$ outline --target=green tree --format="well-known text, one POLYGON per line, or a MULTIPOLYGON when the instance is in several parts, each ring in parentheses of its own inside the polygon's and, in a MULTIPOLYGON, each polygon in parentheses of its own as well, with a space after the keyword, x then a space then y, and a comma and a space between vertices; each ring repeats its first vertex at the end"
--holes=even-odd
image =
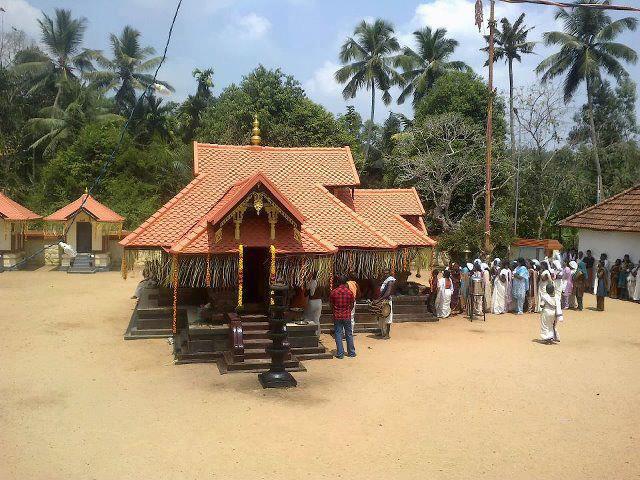
POLYGON ((54 82, 57 89, 52 107, 59 107, 64 91, 69 89, 71 84, 78 80, 78 76, 93 70, 92 59, 97 55, 95 51, 81 48, 87 21, 84 17, 73 19, 70 10, 56 9, 54 20, 44 13, 43 18, 38 20, 41 32, 41 39, 43 46, 48 53, 37 56, 23 57, 20 62, 15 64, 14 69, 19 73, 29 73, 34 81, 32 91, 45 87, 49 82, 54 82))
MULTIPOLYGON (((374 123, 376 88, 383 92, 382 100, 387 106, 391 101, 389 90, 393 84, 400 83, 401 78, 394 68, 395 54, 400 48, 399 42, 395 36, 393 26, 389 23, 381 19, 376 19, 372 24, 364 20, 355 28, 353 36, 347 38, 341 48, 339 58, 343 66, 335 72, 335 78, 340 83, 347 83, 342 92, 345 99, 354 98, 358 92, 363 88, 371 91, 371 101, 370 122, 374 123)), ((367 140, 365 150, 365 163, 367 162, 371 140, 371 127, 367 131, 367 140)))
MULTIPOLYGON (((447 72, 437 80, 429 91, 419 103, 415 111, 415 122, 419 123, 427 116, 454 112, 462 114, 482 129, 486 129, 487 115, 487 108, 489 93, 486 84, 474 72, 447 72)), ((504 139, 506 128, 504 113, 505 108, 503 99, 499 97, 494 99, 493 121, 494 141, 497 148, 496 155, 500 155, 504 147, 504 139)))
MULTIPOLYGON (((544 81, 566 74, 564 81, 564 96, 566 102, 571 99, 583 81, 586 85, 587 101, 591 140, 597 178, 596 203, 602 200, 602 174, 598 148, 598 142, 595 124, 593 102, 594 90, 601 76, 601 69, 620 82, 629 77, 621 62, 636 63, 637 53, 628 46, 614 41, 618 35, 626 30, 634 31, 637 25, 637 18, 627 17, 614 21, 602 10, 576 7, 569 12, 562 9, 557 11, 555 18, 563 22, 563 32, 555 31, 543 33, 546 46, 560 46, 560 51, 543 60, 537 67, 537 72, 543 74, 542 79, 544 81)), ((581 0, 577 3, 586 3, 591 0, 581 0)))
POLYGON ((107 112, 106 105, 95 90, 81 87, 77 85, 72 88, 76 98, 63 109, 57 106, 45 107, 40 112, 40 116, 29 119, 27 124, 36 140, 28 148, 33 149, 40 149, 44 155, 51 155, 59 145, 64 145, 72 141, 83 126, 89 123, 113 120, 120 117, 107 112))
MULTIPOLYGON (((600 148, 606 148, 616 143, 627 141, 633 138, 638 132, 635 110, 635 106, 637 98, 635 83, 630 79, 626 79, 613 90, 610 83, 606 80, 600 81, 594 90, 593 101, 593 107, 594 121, 600 148)), ((569 134, 569 142, 575 145, 582 144, 589 141, 590 131, 588 105, 584 105, 574 116, 574 126, 569 134)))
MULTIPOLYGON (((189 181, 190 170, 188 166, 190 149, 187 145, 178 149, 160 141, 139 147, 127 132, 115 159, 94 191, 96 198, 126 217, 126 228, 135 227, 151 215, 189 181)), ((40 180, 35 188, 31 189, 27 204, 38 211, 45 213, 51 212, 81 195, 85 187, 92 184, 104 164, 109 158, 119 140, 123 119, 115 121, 89 124, 80 130, 71 144, 57 153, 43 168, 40 180)))
POLYGON ((213 99, 212 88, 213 90, 213 69, 209 68, 204 70, 194 69, 192 73, 197 82, 197 87, 195 95, 189 95, 180 108, 180 115, 186 119, 183 134, 183 142, 189 142, 193 140, 196 131, 200 125, 202 112, 212 103, 213 99))
MULTIPOLYGON (((101 54, 96 54, 96 61, 104 70, 92 72, 88 76, 94 84, 107 90, 114 90, 117 109, 122 113, 129 112, 136 104, 136 90, 142 90, 148 87, 153 81, 152 71, 157 68, 161 60, 160 56, 153 57, 155 50, 151 47, 142 47, 140 43, 141 32, 129 26, 125 26, 120 35, 109 34, 113 59, 109 59, 101 54)), ((174 89, 167 82, 155 79, 155 83, 162 85, 171 91, 174 89)))
POLYGON ((299 82, 291 76, 283 73, 280 69, 272 71, 260 66, 242 79, 239 85, 233 84, 226 88, 222 92, 202 114, 201 125, 197 132, 196 137, 199 141, 224 144, 249 144, 251 133, 253 115, 257 112, 260 122, 262 144, 273 146, 336 146, 355 145, 355 140, 336 118, 323 107, 311 101, 305 94, 299 82))
POLYGON ((401 76, 404 87, 398 99, 398 103, 402 104, 409 95, 413 94, 413 106, 415 107, 438 78, 448 71, 459 71, 470 70, 469 66, 461 61, 453 61, 449 59, 454 52, 458 45, 458 41, 446 37, 447 30, 443 28, 432 30, 429 26, 413 32, 418 46, 417 52, 409 47, 404 47, 401 54, 396 59, 396 66, 403 70, 401 76))

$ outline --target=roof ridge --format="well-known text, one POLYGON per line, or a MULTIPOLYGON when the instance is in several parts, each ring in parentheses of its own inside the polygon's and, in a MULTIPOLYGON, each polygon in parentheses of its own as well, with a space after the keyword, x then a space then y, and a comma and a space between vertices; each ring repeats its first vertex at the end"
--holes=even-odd
POLYGON ((574 219, 576 217, 583 214, 596 208, 604 205, 636 189, 640 189, 640 183, 639 183, 621 192, 606 199, 599 203, 592 205, 569 216, 558 222, 559 225, 574 219))
POLYGON ((262 145, 232 145, 226 144, 204 143, 194 141, 194 145, 208 148, 238 150, 264 150, 287 151, 297 150, 304 151, 332 151, 350 149, 348 146, 332 147, 282 147, 262 145))
POLYGON ((397 248, 398 245, 385 235, 380 232, 367 220, 362 216, 350 208, 334 195, 325 187, 319 184, 315 185, 322 190, 334 203, 338 204, 340 208, 346 211, 358 221, 362 225, 389 245, 390 248, 397 248))

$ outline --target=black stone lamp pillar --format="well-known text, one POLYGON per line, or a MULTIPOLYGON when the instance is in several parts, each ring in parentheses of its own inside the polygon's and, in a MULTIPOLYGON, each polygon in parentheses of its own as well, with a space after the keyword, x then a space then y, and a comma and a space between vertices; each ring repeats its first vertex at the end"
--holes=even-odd
POLYGON ((271 284, 269 288, 272 293, 273 303, 269 309, 269 331, 268 336, 272 341, 272 345, 266 348, 266 352, 271 355, 271 367, 269 371, 258 375, 259 380, 263 388, 280 388, 293 387, 297 386, 297 382, 291 374, 285 370, 285 361, 289 356, 290 350, 287 338, 285 313, 288 309, 288 286, 281 284, 271 284))

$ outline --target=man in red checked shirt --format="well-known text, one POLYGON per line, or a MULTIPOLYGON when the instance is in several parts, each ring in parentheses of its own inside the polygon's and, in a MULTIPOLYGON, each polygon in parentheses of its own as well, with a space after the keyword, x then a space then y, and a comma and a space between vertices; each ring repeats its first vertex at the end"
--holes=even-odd
POLYGON ((347 348, 347 355, 350 357, 356 357, 351 322, 351 313, 355 302, 355 298, 353 294, 346 284, 346 279, 338 276, 337 280, 339 286, 332 291, 330 295, 330 302, 333 312, 334 328, 334 332, 337 349, 336 358, 341 359, 344 357, 343 338, 343 331, 346 338, 347 348))

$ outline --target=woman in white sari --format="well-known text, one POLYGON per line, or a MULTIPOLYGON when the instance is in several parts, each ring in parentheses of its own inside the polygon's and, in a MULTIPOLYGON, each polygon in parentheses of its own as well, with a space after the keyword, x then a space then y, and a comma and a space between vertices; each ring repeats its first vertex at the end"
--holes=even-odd
POLYGON ((553 283, 547 283, 545 290, 541 292, 541 304, 542 308, 541 313, 541 340, 547 343, 551 343, 559 340, 557 332, 557 321, 561 319, 561 310, 559 310, 559 301, 555 294, 555 289, 553 283))
POLYGON ((485 312, 490 312, 491 310, 492 292, 489 266, 485 263, 481 263, 483 283, 484 284, 485 312))
POLYGON ((507 293, 511 287, 509 282, 510 272, 508 268, 502 268, 494 280, 492 298, 492 312, 495 314, 502 314, 507 312, 507 293))
POLYGON ((436 298, 436 316, 439 318, 446 318, 450 316, 451 312, 450 304, 453 291, 453 283, 450 278, 450 270, 445 270, 442 275, 442 277, 438 283, 438 292, 436 298))
POLYGON ((541 262, 540 267, 541 272, 539 277, 538 294, 538 305, 542 306, 542 295, 546 293, 546 287, 549 283, 553 284, 552 276, 548 262, 546 260, 541 262))

